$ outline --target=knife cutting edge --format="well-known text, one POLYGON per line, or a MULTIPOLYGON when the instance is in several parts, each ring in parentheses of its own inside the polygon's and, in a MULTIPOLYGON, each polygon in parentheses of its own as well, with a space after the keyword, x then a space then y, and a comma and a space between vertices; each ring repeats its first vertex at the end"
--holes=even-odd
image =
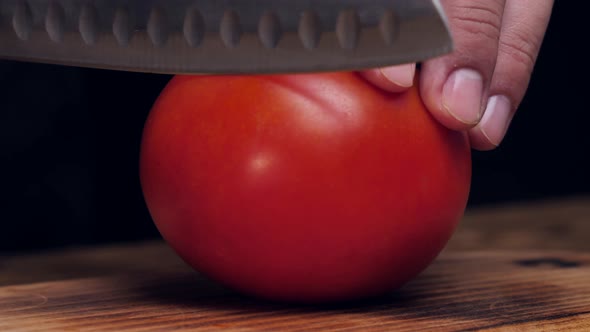
POLYGON ((0 59, 119 70, 175 74, 206 73, 253 73, 312 72, 342 70, 354 70, 423 61, 452 51, 453 46, 446 19, 438 0, 150 0, 0 0, 0 59))

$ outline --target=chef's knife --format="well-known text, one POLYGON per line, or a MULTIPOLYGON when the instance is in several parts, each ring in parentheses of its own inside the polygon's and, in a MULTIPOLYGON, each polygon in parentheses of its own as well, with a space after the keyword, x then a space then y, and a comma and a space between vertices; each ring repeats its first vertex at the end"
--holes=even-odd
POLYGON ((14 60, 132 71, 170 73, 262 73, 352 70, 421 61, 452 51, 452 42, 445 17, 438 0, 0 0, 0 58, 14 60))

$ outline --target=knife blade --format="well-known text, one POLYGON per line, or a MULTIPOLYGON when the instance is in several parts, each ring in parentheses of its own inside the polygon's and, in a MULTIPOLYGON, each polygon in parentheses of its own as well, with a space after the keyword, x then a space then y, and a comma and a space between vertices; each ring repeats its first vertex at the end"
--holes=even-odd
POLYGON ((450 52, 453 46, 446 19, 438 0, 0 0, 0 59, 119 70, 174 74, 207 73, 264 73, 354 70, 420 61, 450 52))

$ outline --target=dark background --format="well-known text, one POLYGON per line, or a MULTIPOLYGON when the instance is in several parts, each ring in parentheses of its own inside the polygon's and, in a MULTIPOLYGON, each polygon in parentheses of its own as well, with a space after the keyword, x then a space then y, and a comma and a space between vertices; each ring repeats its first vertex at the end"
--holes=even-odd
MULTIPOLYGON (((64 246, 148 239, 158 236, 144 205, 138 178, 138 151, 143 123, 153 102, 170 77, 162 75, 140 74, 8 62, 0 64, 0 252, 37 250, 64 246)), ((552 198, 590 193, 589 116, 586 52, 582 49, 589 40, 589 29, 584 28, 587 18, 582 2, 556 1, 553 17, 526 97, 502 146, 493 152, 475 152, 473 158, 474 173, 469 207, 529 200, 552 198)))

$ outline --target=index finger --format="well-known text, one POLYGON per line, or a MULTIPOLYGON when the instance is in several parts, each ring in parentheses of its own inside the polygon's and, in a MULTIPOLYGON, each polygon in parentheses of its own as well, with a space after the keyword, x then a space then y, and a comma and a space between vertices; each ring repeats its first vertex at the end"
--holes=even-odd
POLYGON ((407 64, 390 67, 369 70, 361 72, 361 75, 370 82, 380 88, 390 92, 401 92, 413 86, 416 67, 415 63, 407 64))

